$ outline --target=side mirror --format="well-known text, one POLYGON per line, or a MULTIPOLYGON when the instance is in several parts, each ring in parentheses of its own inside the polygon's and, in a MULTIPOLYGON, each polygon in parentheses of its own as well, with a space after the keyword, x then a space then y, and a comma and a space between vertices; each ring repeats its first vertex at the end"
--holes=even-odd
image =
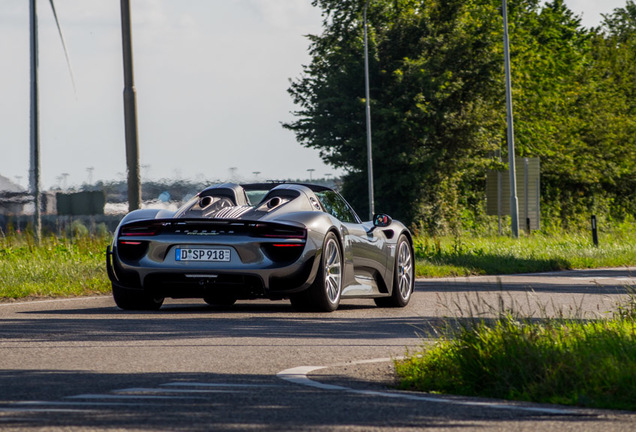
POLYGON ((367 234, 371 234, 376 228, 383 228, 388 226, 392 223, 392 219, 389 215, 380 213, 381 214, 374 214, 373 219, 373 225, 367 232, 367 234))
POLYGON ((375 214, 373 217, 373 224, 374 228, 380 227, 381 228, 389 226, 392 222, 392 218, 389 215, 385 214, 375 214))

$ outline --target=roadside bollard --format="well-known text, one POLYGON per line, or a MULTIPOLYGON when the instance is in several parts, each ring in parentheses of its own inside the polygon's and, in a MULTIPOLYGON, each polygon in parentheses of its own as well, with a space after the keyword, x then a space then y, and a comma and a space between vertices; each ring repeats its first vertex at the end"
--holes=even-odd
POLYGON ((597 223, 596 216, 592 215, 591 219, 592 233, 592 237, 594 246, 598 247, 598 240, 597 223))

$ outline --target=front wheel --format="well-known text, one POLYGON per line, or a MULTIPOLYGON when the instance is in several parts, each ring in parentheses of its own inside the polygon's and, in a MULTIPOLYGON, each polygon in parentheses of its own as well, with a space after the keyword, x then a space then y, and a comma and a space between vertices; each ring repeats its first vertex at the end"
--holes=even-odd
POLYGON ((397 244, 395 265, 393 283, 393 288, 391 296, 382 298, 375 299, 375 303, 379 306, 384 307, 404 307, 409 303, 414 287, 414 262, 411 244, 408 238, 403 233, 399 238, 397 244))
POLYGON ((113 297, 115 302, 118 307, 124 310, 134 310, 147 311, 158 310, 162 305, 165 297, 160 297, 149 294, 142 291, 138 292, 122 288, 113 284, 112 287, 113 297))
POLYGON ((295 295, 291 299, 292 304, 296 309, 329 312, 336 310, 338 308, 342 291, 342 254, 338 240, 335 234, 331 232, 326 235, 323 245, 320 265, 314 283, 305 291, 295 295))

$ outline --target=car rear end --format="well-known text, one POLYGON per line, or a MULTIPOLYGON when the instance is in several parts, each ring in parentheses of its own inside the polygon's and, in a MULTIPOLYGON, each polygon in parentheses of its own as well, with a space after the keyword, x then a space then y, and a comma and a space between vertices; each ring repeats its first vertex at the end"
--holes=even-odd
POLYGON ((204 298, 212 293, 225 292, 237 298, 283 298, 288 294, 301 290, 310 283, 317 246, 308 234, 308 230, 302 224, 265 222, 238 220, 167 219, 135 221, 120 225, 108 254, 108 268, 111 281, 121 289, 132 290, 141 290, 165 297, 182 298, 204 298))

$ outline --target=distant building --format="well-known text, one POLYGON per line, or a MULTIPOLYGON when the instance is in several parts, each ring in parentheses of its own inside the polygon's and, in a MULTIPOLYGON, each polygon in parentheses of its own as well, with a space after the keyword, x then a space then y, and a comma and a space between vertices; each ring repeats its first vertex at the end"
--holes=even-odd
POLYGON ((9 179, 1 175, 0 176, 0 193, 5 192, 26 192, 26 190, 18 184, 14 183, 9 179))
POLYGON ((24 203, 29 201, 30 199, 28 192, 22 187, 4 176, 0 175, 0 215, 15 215, 22 214, 24 210, 24 203))

